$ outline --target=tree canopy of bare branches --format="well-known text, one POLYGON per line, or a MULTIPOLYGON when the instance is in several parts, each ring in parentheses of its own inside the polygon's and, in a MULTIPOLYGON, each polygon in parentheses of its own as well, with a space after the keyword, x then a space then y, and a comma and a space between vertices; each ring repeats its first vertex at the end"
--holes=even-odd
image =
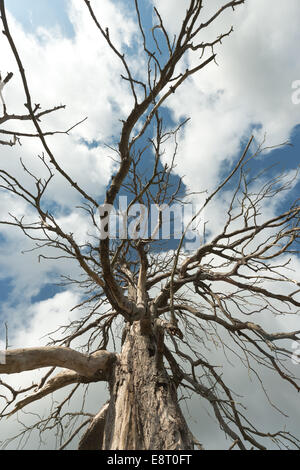
POLYGON ((24 114, 14 114, 1 92, 18 78, 10 73, 0 78, 2 107, 0 123, 1 144, 7 147, 21 144, 24 139, 39 139, 43 152, 39 157, 47 176, 35 175, 21 159, 23 171, 35 183, 30 186, 4 169, 0 169, 0 188, 22 201, 33 210, 32 220, 12 214, 0 224, 19 228, 31 240, 41 259, 51 258, 53 252, 56 260, 73 259, 81 268, 81 278, 75 279, 65 276, 64 283, 82 290, 82 301, 75 307, 82 312, 81 318, 65 326, 58 325, 59 339, 51 334, 48 346, 5 350, 5 361, 0 362, 2 411, 1 418, 13 415, 32 403, 69 385, 66 398, 46 419, 33 424, 31 429, 56 428, 60 436, 60 449, 66 448, 78 434, 81 438, 79 449, 201 449, 201 436, 193 436, 179 405, 179 398, 185 394, 198 397, 200 407, 206 401, 222 430, 230 440, 228 447, 235 445, 240 449, 265 449, 270 441, 286 448, 300 448, 299 437, 284 429, 274 432, 259 428, 247 413, 242 400, 235 392, 235 384, 226 382, 221 369, 211 360, 210 347, 218 344, 226 355, 232 355, 237 364, 255 375, 264 390, 263 370, 270 371, 299 393, 299 382, 289 367, 291 354, 289 344, 300 339, 300 331, 272 331, 256 318, 274 318, 280 315, 297 315, 300 306, 299 283, 289 272, 289 257, 298 253, 300 208, 298 199, 275 216, 269 217, 262 209, 265 202, 290 189, 296 175, 268 177, 268 170, 255 175, 250 171, 252 163, 265 149, 264 143, 257 146, 252 135, 231 170, 210 193, 202 192, 196 212, 186 226, 175 250, 155 236, 163 229, 161 207, 188 203, 189 195, 180 178, 174 185, 178 135, 188 123, 188 118, 172 129, 165 124, 163 108, 169 97, 204 68, 215 66, 216 47, 229 40, 234 29, 222 32, 209 42, 202 42, 203 32, 228 10, 243 8, 244 0, 227 1, 203 23, 201 0, 189 0, 177 36, 171 37, 158 10, 154 8, 154 25, 151 32, 145 30, 139 0, 133 0, 146 68, 140 76, 135 73, 126 54, 115 45, 112 33, 95 13, 93 1, 82 0, 82 7, 89 13, 91 25, 124 67, 121 78, 131 90, 132 108, 123 122, 115 147, 110 147, 117 168, 103 196, 95 197, 64 169, 63 161, 52 149, 52 143, 58 133, 68 136, 75 126, 84 124, 81 116, 64 131, 44 129, 43 116, 63 111, 63 104, 46 110, 34 102, 34 90, 30 88, 30 70, 26 70, 17 44, 10 30, 4 0, 0 0, 2 29, 17 65, 26 100, 24 114), (60 174, 68 185, 81 196, 81 209, 90 220, 91 238, 83 243, 61 226, 56 215, 47 208, 47 193, 55 174, 60 174), (110 224, 106 207, 115 207, 121 194, 129 195, 128 215, 133 204, 140 204, 150 213, 152 205, 158 209, 153 233, 141 237, 110 238, 102 236, 110 224), (82 385, 104 381, 109 384, 110 398, 95 416, 82 410, 72 416, 66 411, 68 400, 82 385), (196 224, 214 201, 224 197, 225 217, 217 232, 210 236, 208 227, 204 223, 198 248, 185 252, 184 245, 188 229, 196 224), (16 390, 5 381, 5 375, 45 367, 47 371, 39 383, 16 390), (75 431, 66 437, 64 430, 64 420, 82 418, 75 431), (173 144, 173 155, 168 165, 160 163, 167 142, 173 144), (21 120, 32 123, 32 132, 21 132, 13 127, 21 120), (192 54, 194 66, 184 69, 186 57, 192 54), (145 174, 143 167, 146 160, 153 167, 145 174), (85 343, 81 352, 75 347, 79 339, 85 343), (119 349, 115 339, 122 328, 119 349))

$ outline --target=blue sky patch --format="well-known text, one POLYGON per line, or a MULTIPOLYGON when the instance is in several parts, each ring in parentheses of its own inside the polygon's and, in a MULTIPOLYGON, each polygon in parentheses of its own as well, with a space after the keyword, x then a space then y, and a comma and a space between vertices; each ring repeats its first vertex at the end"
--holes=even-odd
POLYGON ((3 278, 5 279, 0 279, 0 296, 1 302, 5 302, 8 298, 10 293, 13 289, 13 279, 11 278, 3 278))
POLYGON ((22 25, 26 31, 34 32, 39 27, 51 28, 59 27, 63 35, 67 37, 74 37, 74 29, 68 17, 67 10, 68 4, 67 0, 26 0, 26 2, 19 0, 8 0, 6 5, 8 9, 13 15, 22 25))
POLYGON ((44 285, 39 292, 39 293, 31 298, 31 302, 34 303, 43 301, 53 297, 57 294, 62 292, 63 288, 54 284, 50 283, 44 285))

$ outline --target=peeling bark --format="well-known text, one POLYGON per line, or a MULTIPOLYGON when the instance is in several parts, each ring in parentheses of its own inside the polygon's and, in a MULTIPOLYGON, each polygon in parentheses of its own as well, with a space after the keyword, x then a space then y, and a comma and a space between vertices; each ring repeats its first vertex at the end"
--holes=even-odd
POLYGON ((137 321, 132 324, 130 330, 127 334, 121 353, 114 366, 110 379, 111 396, 106 419, 102 449, 113 450, 190 450, 194 448, 190 432, 178 404, 176 389, 167 374, 163 364, 161 350, 158 346, 158 339, 160 331, 153 332, 144 336, 141 331, 141 324, 137 321))

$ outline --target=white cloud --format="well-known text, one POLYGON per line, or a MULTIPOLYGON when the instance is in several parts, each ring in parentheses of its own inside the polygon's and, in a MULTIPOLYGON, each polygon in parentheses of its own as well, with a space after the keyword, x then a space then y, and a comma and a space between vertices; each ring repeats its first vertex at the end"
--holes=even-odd
POLYGON ((11 348, 24 348, 38 345, 42 346, 47 344, 49 341, 47 334, 51 331, 57 330, 58 326, 68 324, 70 320, 76 319, 78 315, 77 311, 71 312, 71 309, 78 303, 80 298, 79 294, 71 290, 56 294, 52 298, 33 304, 29 304, 21 301, 16 311, 14 311, 13 319, 15 324, 14 329, 9 336, 9 343, 11 348))
MULTIPOLYGON (((245 5, 238 7, 234 13, 230 10, 209 29, 209 37, 216 37, 222 32, 226 32, 233 23, 235 29, 234 33, 216 48, 219 67, 212 63, 184 84, 168 102, 176 121, 182 114, 193 118, 186 128, 184 136, 179 139, 179 149, 177 173, 186 175, 186 183, 194 190, 201 190, 213 186, 222 164, 226 159, 231 160, 239 151, 241 139, 250 137, 252 125, 260 126, 260 130, 255 132, 257 138, 262 139, 263 134, 267 132, 268 144, 278 144, 288 139, 293 129, 299 122, 299 108, 292 103, 292 82, 300 77, 300 66, 297 60, 300 35, 298 20, 300 13, 300 6, 298 0, 291 0, 288 7, 282 2, 250 0, 245 5)), ((161 9, 167 25, 174 32, 174 22, 187 2, 176 3, 166 0, 162 7, 161 2, 153 2, 161 9)), ((214 1, 207 3, 210 11, 214 11, 220 3, 214 1)), ((199 42, 203 41, 207 36, 200 36, 199 42)), ((209 17, 204 8, 204 18, 209 17)))
MULTIPOLYGON (((113 152, 102 146, 106 143, 113 144, 112 140, 121 128, 120 119, 128 113, 132 102, 127 83, 120 81, 120 75, 123 71, 120 61, 113 53, 87 15, 86 9, 78 7, 78 3, 70 2, 70 16, 74 23, 76 34, 73 39, 64 38, 55 31, 40 31, 40 38, 23 31, 20 25, 9 16, 9 23, 26 71, 33 102, 40 103, 43 109, 62 104, 66 104, 66 109, 58 111, 42 118, 42 129, 64 131, 87 116, 89 118, 71 132, 71 137, 64 136, 48 137, 47 141, 53 154, 62 168, 69 172, 74 180, 92 195, 103 193, 112 169, 112 162, 107 156, 113 152), (81 139, 91 142, 101 140, 102 147, 89 149, 86 145, 80 144, 81 139), (82 173, 83 162, 85 169, 82 173)), ((25 98, 14 59, 3 36, 1 40, 1 70, 14 71, 14 77, 4 91, 8 112, 13 113, 22 113, 26 111, 23 105, 25 98)), ((35 156, 45 152, 38 140, 28 140, 22 138, 23 148, 17 146, 13 149, 4 148, 2 163, 5 162, 5 169, 12 171, 18 176, 23 175, 22 168, 16 163, 21 152, 26 163, 30 162, 30 169, 41 174, 41 164, 35 156)), ((62 204, 75 203, 76 195, 61 178, 56 177, 50 191, 49 197, 57 196, 62 204)), ((122 14, 110 1, 101 2, 101 15, 106 24, 111 25, 122 14)), ((129 43, 135 30, 132 22, 128 18, 125 23, 120 21, 118 23, 125 33, 121 38, 119 29, 116 39, 118 48, 129 43)), ((30 124, 17 122, 12 129, 35 132, 30 124)), ((11 123, 2 126, 11 130, 11 123)))

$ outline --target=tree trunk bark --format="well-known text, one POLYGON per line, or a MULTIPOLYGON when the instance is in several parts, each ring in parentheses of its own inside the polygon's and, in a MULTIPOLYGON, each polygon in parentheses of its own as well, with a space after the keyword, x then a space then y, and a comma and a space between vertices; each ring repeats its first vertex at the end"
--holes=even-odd
POLYGON ((140 321, 136 321, 129 328, 119 357, 114 364, 110 380, 110 389, 111 395, 106 417, 102 449, 110 450, 190 450, 194 448, 193 439, 178 404, 176 389, 164 368, 162 354, 163 334, 158 328, 155 332, 151 327, 147 333, 142 333, 140 321))

